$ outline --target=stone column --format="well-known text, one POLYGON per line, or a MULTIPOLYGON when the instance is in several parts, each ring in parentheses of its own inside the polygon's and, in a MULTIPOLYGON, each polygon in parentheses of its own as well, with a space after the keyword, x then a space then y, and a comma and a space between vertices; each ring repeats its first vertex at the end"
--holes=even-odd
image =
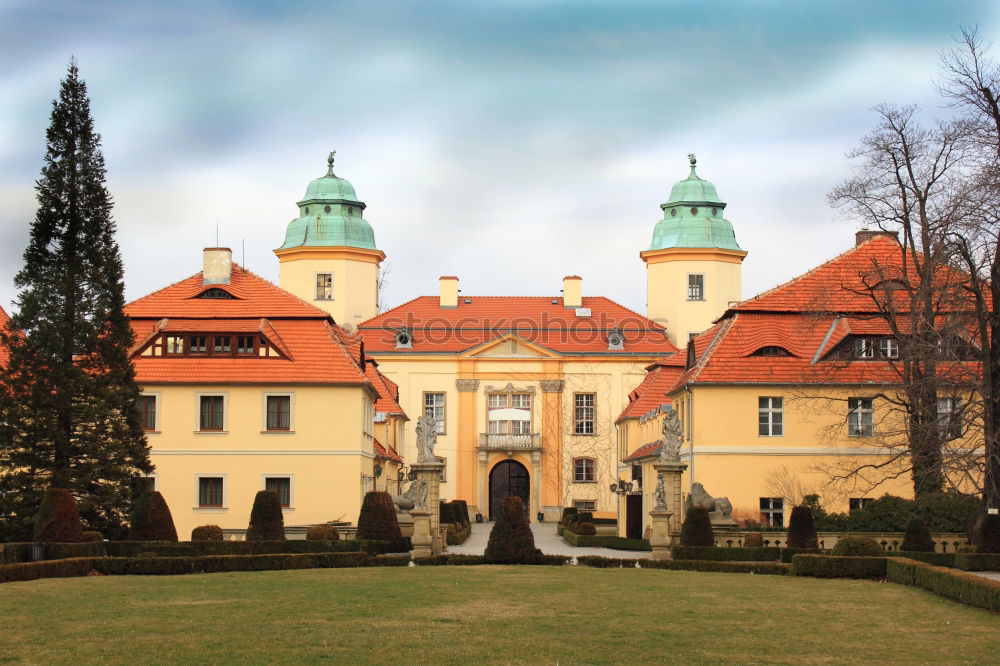
POLYGON ((672 544, 672 537, 670 533, 670 520, 672 513, 667 510, 659 510, 655 509, 649 512, 652 520, 650 540, 652 551, 651 559, 662 560, 671 559, 671 553, 670 548, 672 544))
POLYGON ((663 474, 666 497, 667 517, 669 524, 668 534, 671 538, 679 537, 683 518, 682 505, 681 476, 688 466, 686 463, 676 462, 657 462, 652 465, 656 475, 663 474))
POLYGON ((411 553, 411 558, 428 557, 433 554, 432 546, 433 542, 430 529, 430 523, 431 513, 427 509, 415 509, 409 511, 413 519, 413 534, 411 538, 411 542, 413 546, 411 553))
MULTIPOLYGON (((412 463, 411 470, 416 473, 416 478, 426 481, 428 490, 426 510, 430 515, 429 531, 432 539, 431 549, 433 554, 437 554, 446 551, 446 539, 442 537, 440 523, 440 478, 446 464, 439 462, 432 463, 412 463)), ((418 518, 414 517, 415 523, 418 518)))
MULTIPOLYGON (((536 512, 542 512, 541 490, 542 486, 541 459, 541 452, 537 451, 531 451, 532 469, 532 494, 536 512)), ((531 513, 531 507, 529 507, 529 519, 532 521, 538 517, 531 513)))
POLYGON ((480 451, 478 455, 479 469, 478 482, 478 489, 479 505, 476 510, 484 516, 485 521, 489 520, 488 508, 489 508, 487 495, 489 484, 487 469, 488 455, 488 451, 480 451))

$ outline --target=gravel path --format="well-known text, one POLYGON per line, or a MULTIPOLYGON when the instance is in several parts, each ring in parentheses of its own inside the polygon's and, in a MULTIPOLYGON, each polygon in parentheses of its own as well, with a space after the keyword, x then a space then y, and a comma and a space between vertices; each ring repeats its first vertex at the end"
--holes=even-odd
MULTIPOLYGON (((556 524, 532 522, 530 526, 533 532, 536 548, 540 548, 545 555, 567 555, 571 556, 596 555, 607 557, 626 558, 632 559, 649 558, 652 553, 644 551, 629 551, 604 548, 584 547, 573 547, 566 543, 561 537, 556 534, 556 524)), ((480 555, 484 553, 493 524, 491 521, 482 523, 472 523, 470 536, 463 544, 455 546, 448 546, 448 553, 480 555)))

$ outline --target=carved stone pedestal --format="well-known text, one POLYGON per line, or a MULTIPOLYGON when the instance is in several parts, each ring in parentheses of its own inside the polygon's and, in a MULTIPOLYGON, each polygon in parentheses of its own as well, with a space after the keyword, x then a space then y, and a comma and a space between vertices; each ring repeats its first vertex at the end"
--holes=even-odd
MULTIPOLYGON (((440 479, 446 464, 439 462, 432 463, 415 463, 411 465, 411 470, 416 473, 416 478, 426 481, 428 490, 427 495, 426 509, 420 508, 419 511, 426 511, 429 515, 429 533, 431 540, 431 548, 432 554, 438 554, 446 551, 446 538, 442 533, 440 522, 440 479)), ((416 524, 418 510, 416 509, 410 512, 416 524)), ((413 532, 416 536, 416 525, 413 532)))
POLYGON ((413 533, 411 540, 413 547, 411 554, 412 558, 425 557, 430 557, 433 553, 432 548, 433 540, 431 534, 431 527, 430 523, 431 515, 430 511, 423 509, 413 509, 410 513, 413 519, 413 533))
POLYGON ((670 547, 672 543, 672 538, 669 530, 670 520, 672 513, 666 510, 659 510, 655 509, 649 512, 652 520, 650 539, 652 550, 651 559, 662 560, 671 559, 671 554, 670 547))
POLYGON ((688 466, 685 462, 657 462, 652 465, 658 478, 662 473, 664 485, 666 505, 665 509, 669 512, 666 518, 669 524, 668 533, 671 538, 679 538, 683 517, 682 512, 683 502, 682 504, 681 476, 688 466))

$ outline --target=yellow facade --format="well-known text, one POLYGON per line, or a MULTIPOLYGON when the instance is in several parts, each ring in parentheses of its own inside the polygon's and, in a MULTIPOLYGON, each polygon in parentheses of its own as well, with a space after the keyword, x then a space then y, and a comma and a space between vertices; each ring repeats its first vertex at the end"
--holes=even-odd
POLYGON ((381 251, 349 247, 299 247, 274 251, 279 260, 279 280, 283 288, 312 304, 330 313, 338 324, 354 327, 377 314, 377 300, 379 267, 385 256, 381 251), (317 286, 317 275, 332 275, 332 295, 317 286))
POLYGON ((747 253, 743 251, 721 249, 669 248, 642 252, 640 256, 647 265, 647 317, 667 327, 674 344, 683 347, 691 335, 705 331, 731 304, 741 300, 741 264, 747 253), (700 293, 696 292, 691 282, 691 276, 700 276, 700 293))
POLYGON ((290 506, 283 510, 286 526, 315 524, 338 520, 356 522, 363 493, 361 474, 372 474, 373 446, 373 397, 370 390, 359 386, 267 385, 195 385, 149 384, 142 386, 143 394, 156 397, 156 430, 147 433, 156 470, 155 485, 168 502, 180 539, 188 539, 194 526, 216 524, 227 530, 246 529, 255 494, 265 488, 267 477, 290 478, 290 506), (224 397, 224 424, 221 432, 199 430, 199 397, 205 395, 224 397), (266 430, 266 397, 270 395, 290 395, 291 428, 287 431, 266 430), (222 478, 222 507, 199 507, 199 478, 222 478))

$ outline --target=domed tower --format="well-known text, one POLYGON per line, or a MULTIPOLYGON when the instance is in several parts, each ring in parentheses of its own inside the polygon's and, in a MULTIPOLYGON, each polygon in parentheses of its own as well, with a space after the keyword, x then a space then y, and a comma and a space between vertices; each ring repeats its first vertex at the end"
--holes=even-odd
POLYGON ((329 154, 327 174, 309 183, 303 200, 298 202, 299 216, 288 224, 284 245, 274 251, 280 262, 280 287, 329 312, 338 324, 351 328, 377 314, 377 283, 379 267, 386 255, 376 247, 372 228, 362 215, 365 204, 359 200, 351 183, 333 174, 335 150, 329 154))
POLYGON ((718 196, 714 184, 697 176, 696 159, 692 153, 689 157, 691 175, 674 185, 668 201, 660 205, 665 217, 655 225, 651 245, 639 255, 647 265, 647 317, 666 325, 673 342, 682 348, 692 335, 709 328, 712 322, 724 312, 730 302, 741 300, 741 265, 747 253, 737 244, 732 224, 722 216, 726 205, 718 196))

